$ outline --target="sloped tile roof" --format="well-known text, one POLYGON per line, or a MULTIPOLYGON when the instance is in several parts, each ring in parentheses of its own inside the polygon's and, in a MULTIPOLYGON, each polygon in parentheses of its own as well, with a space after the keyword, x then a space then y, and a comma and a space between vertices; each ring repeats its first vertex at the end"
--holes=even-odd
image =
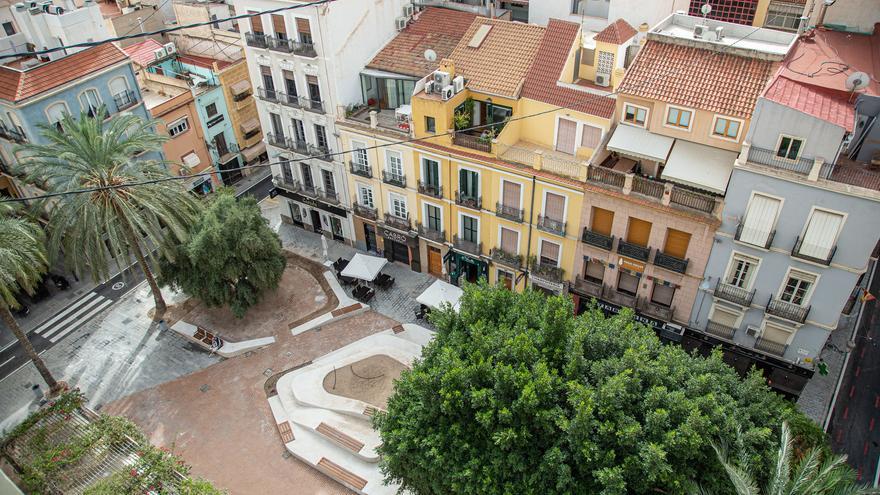
POLYGON ((598 42, 605 42, 620 45, 627 41, 637 34, 637 30, 624 20, 621 18, 610 24, 595 36, 594 40, 598 42))
POLYGON ((749 118, 753 111, 757 98, 769 81, 777 64, 771 61, 767 61, 682 45, 649 40, 639 53, 617 90, 622 94, 660 100, 679 105, 701 109, 734 117, 749 118))
POLYGON ((853 104, 849 102, 848 93, 839 92, 805 84, 782 77, 778 77, 764 94, 765 98, 834 124, 852 132, 854 127, 854 109, 853 104))
POLYGON ((546 28, 538 25, 478 17, 473 22, 456 47, 449 58, 454 61, 456 74, 462 74, 467 80, 468 88, 475 91, 511 98, 518 97, 525 77, 535 57, 546 28), (483 40, 476 48, 468 46, 475 34, 482 25, 491 27, 483 40))
POLYGON ((145 67, 151 65, 155 60, 154 51, 163 47, 163 45, 153 39, 148 39, 141 42, 130 45, 122 49, 138 66, 145 67))
POLYGON ((420 78, 436 69, 436 61, 432 62, 424 58, 424 50, 431 49, 436 52, 438 60, 448 57, 459 42, 476 17, 474 13, 435 7, 428 7, 423 11, 402 31, 384 47, 380 51, 366 66, 367 68, 386 71, 420 78))
POLYGON ((550 19, 534 61, 526 76, 521 96, 553 105, 572 109, 605 118, 609 118, 613 115, 615 107, 615 99, 564 87, 557 84, 569 54, 581 28, 575 23, 554 19, 550 19))
POLYGON ((109 42, 29 69, 19 70, 4 66, 0 67, 0 99, 14 102, 19 101, 32 97, 128 59, 125 53, 115 45, 109 42))

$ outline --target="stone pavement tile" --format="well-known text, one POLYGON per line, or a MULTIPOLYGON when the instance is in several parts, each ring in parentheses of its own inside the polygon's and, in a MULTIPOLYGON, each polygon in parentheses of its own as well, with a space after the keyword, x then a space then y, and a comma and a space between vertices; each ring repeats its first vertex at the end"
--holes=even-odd
POLYGON ((303 463, 287 455, 274 422, 264 391, 264 384, 273 374, 307 362, 366 336, 392 327, 397 323, 375 312, 369 311, 296 336, 280 334, 278 343, 254 352, 226 360, 203 370, 124 398, 106 406, 103 412, 126 415, 140 425, 153 443, 172 448, 192 465, 194 474, 204 477, 233 494, 280 493, 324 494, 348 494, 352 492, 303 463))

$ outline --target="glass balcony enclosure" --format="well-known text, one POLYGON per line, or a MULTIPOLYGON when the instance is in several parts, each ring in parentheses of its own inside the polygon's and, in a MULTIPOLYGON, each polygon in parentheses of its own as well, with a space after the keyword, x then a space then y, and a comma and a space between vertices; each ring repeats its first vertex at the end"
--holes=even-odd
POLYGON ((407 76, 399 75, 377 71, 369 70, 361 73, 361 83, 364 103, 373 109, 386 110, 394 110, 401 106, 410 104, 416 80, 407 76))

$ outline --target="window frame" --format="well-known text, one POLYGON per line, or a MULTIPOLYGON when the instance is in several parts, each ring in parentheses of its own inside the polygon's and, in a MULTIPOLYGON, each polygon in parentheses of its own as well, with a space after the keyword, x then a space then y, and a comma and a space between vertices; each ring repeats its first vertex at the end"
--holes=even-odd
POLYGON ((458 212, 458 234, 460 238, 466 241, 475 243, 476 244, 480 244, 481 234, 481 218, 475 215, 471 215, 463 212, 458 212), (476 235, 477 237, 475 241, 471 241, 466 239, 465 235, 464 226, 464 216, 476 220, 476 235))
POLYGON ((816 211, 820 211, 829 214, 839 216, 841 217, 840 225, 830 245, 832 250, 834 246, 836 246, 840 238, 840 236, 848 218, 848 213, 821 207, 815 205, 812 206, 801 230, 799 238, 802 242, 805 237, 813 216, 816 211))
POLYGON ((364 167, 370 167, 369 160, 369 154, 367 151, 367 143, 354 140, 351 140, 352 156, 352 161, 357 164, 364 167), (362 153, 364 158, 363 162, 359 161, 358 159, 362 153))
POLYGON ((457 189, 460 194, 462 191, 462 184, 460 179, 461 175, 461 171, 464 170, 476 174, 477 193, 476 197, 482 197, 482 175, 480 171, 474 168, 469 167, 464 165, 459 165, 457 170, 458 174, 458 187, 457 189))
POLYGON ((691 132, 693 126, 695 114, 696 112, 692 109, 680 106, 667 104, 663 123, 664 127, 675 129, 688 132, 691 132), (673 109, 679 112, 679 117, 678 122, 681 121, 682 112, 687 112, 689 115, 688 125, 684 126, 677 123, 669 123, 669 117, 673 109))
POLYGON ((758 258, 745 253, 733 250, 731 254, 724 272, 723 283, 742 289, 746 291, 751 291, 756 281, 762 262, 762 258, 758 258), (742 287, 731 282, 731 277, 738 257, 741 261, 751 262, 754 266, 749 275, 746 284, 742 287))
POLYGON ((166 125, 166 131, 172 139, 176 137, 189 131, 190 129, 188 120, 188 116, 184 116, 171 122, 166 125), (173 129, 181 125, 181 124, 185 125, 183 129, 172 133, 172 129, 173 129))
POLYGON ((399 163, 400 171, 399 173, 400 177, 405 177, 404 170, 403 155, 402 151, 386 149, 385 152, 385 170, 390 173, 396 174, 398 173, 391 168, 392 157, 396 157, 399 163))
POLYGON ((507 231, 515 232, 517 236, 517 241, 516 243, 517 247, 516 252, 510 254, 518 255, 520 254, 522 239, 522 233, 518 230, 507 225, 499 224, 497 228, 497 245, 499 248, 503 248, 502 239, 502 229, 509 230, 507 231))
POLYGON ((715 114, 713 117, 712 124, 709 130, 709 137, 716 139, 732 142, 739 142, 740 140, 745 122, 744 120, 720 114, 715 114), (737 133, 735 137, 730 137, 726 134, 716 134, 715 131, 716 126, 719 119, 722 119, 728 122, 725 130, 729 129, 729 122, 738 122, 737 133))
POLYGON ((409 208, 407 202, 406 196, 393 192, 388 192, 388 196, 389 202, 388 202, 390 213, 394 217, 406 220, 409 216, 409 208), (396 210, 398 210, 397 203, 398 202, 402 203, 403 207, 404 216, 400 216, 396 210))
POLYGON ((539 263, 543 265, 542 258, 543 246, 545 242, 558 246, 558 258, 554 266, 561 267, 562 260, 563 256, 563 243, 554 241, 548 238, 540 237, 538 239, 538 250, 537 255, 539 263))
POLYGON ((63 119, 63 115, 70 115, 70 109, 66 101, 62 100, 56 100, 44 108, 44 113, 46 116, 47 122, 51 125, 59 125, 63 119), (54 120, 49 110, 58 106, 63 106, 62 119, 54 120))
MULTIPOLYGON (((621 122, 626 124, 631 125, 636 127, 647 128, 650 116, 650 109, 647 107, 639 105, 629 102, 624 102, 623 105, 621 117, 621 122), (638 110, 645 110, 645 115, 644 122, 640 124, 636 121, 630 121, 626 119, 627 111, 627 107, 632 107, 638 110)), ((636 111, 635 116, 637 117, 638 113, 636 111)))
POLYGON ((375 195, 373 189, 371 185, 361 183, 356 181, 357 197, 358 202, 363 206, 374 209, 376 209, 375 202, 375 195), (365 196, 364 197, 363 191, 367 191, 369 194, 370 204, 366 204, 364 200, 365 196))
POLYGON ((424 156, 420 156, 420 164, 421 168, 420 173, 422 181, 428 184, 427 178, 428 176, 426 173, 427 168, 426 166, 428 161, 433 162, 437 165, 437 187, 443 187, 442 169, 441 162, 439 159, 432 157, 424 156))
POLYGON ((85 96, 91 92, 93 92, 96 98, 96 103, 95 110, 99 109, 103 103, 103 99, 101 98, 100 93, 97 88, 90 87, 84 89, 77 95, 77 99, 80 105, 82 112, 85 112, 89 109, 83 105, 83 96, 85 96))
MULTIPOLYGON (((802 307, 806 307, 810 305, 812 297, 818 284, 820 278, 820 274, 806 271, 789 266, 787 269, 776 294, 776 298, 787 303, 802 307), (791 278, 805 282, 809 282, 810 285, 804 295, 800 304, 785 300, 783 297, 785 288, 791 278)), ((794 295, 796 291, 791 294, 794 295)))
POLYGON ((437 133, 436 132, 436 121, 435 117, 425 115, 425 132, 433 134, 437 133))
POLYGON ((513 205, 504 205, 504 186, 506 182, 519 185, 520 187, 519 203, 516 207, 521 210, 523 210, 523 198, 525 190, 525 184, 503 176, 499 178, 499 191, 498 196, 499 200, 498 203, 509 207, 513 205))
POLYGON ((215 116, 220 114, 216 102, 212 102, 204 106, 205 111, 206 115, 209 119, 215 116), (209 110, 212 106, 214 110, 214 111, 213 115, 209 110))
POLYGON ((784 134, 780 133, 776 145, 773 150, 774 156, 776 158, 794 162, 801 158, 806 140, 803 138, 792 135, 784 134), (800 145, 796 156, 793 159, 788 156, 794 141, 800 141, 800 145), (784 139, 790 139, 789 145, 784 156, 779 155, 780 148, 784 139))
MULTIPOLYGON (((546 211, 546 205, 548 192, 558 196, 562 196, 564 200, 563 209, 563 218, 559 219, 551 219, 553 220, 563 222, 567 222, 568 215, 569 199, 568 195, 563 192, 556 190, 552 190, 545 187, 542 194, 541 216, 547 218, 546 211)), ((522 196, 522 189, 521 191, 521 198, 522 196)))
POLYGON ((657 278, 654 278, 652 286, 651 293, 649 297, 649 301, 653 304, 666 308, 670 309, 674 307, 674 302, 676 295, 677 290, 675 286, 666 286, 665 284, 659 283, 657 278), (656 301, 654 298, 654 296, 658 286, 661 287, 669 287, 672 291, 672 296, 668 305, 664 303, 656 301))
MULTIPOLYGON (((776 214, 772 223, 768 236, 775 230, 784 207, 786 198, 773 195, 766 192, 753 190, 750 194, 745 210, 740 221, 744 226, 755 197, 756 196, 761 196, 778 201, 779 205, 777 209, 776 214)), ((767 251, 764 245, 759 245, 740 240, 734 241, 760 250, 767 251)))
POLYGON ((432 202, 426 201, 422 201, 422 206, 423 224, 425 227, 430 229, 430 225, 429 222, 430 216, 428 213, 428 206, 435 208, 439 211, 439 227, 438 231, 442 232, 444 229, 443 227, 445 223, 444 220, 444 208, 440 205, 432 202))

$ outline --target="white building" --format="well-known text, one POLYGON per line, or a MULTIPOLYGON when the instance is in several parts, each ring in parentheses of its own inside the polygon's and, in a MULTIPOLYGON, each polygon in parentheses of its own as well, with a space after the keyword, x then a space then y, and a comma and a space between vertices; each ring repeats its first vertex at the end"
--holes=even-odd
POLYGON ((601 31, 610 23, 622 18, 635 28, 644 23, 653 26, 677 10, 687 11, 689 4, 689 0, 654 0, 650 1, 642 0, 541 0, 528 3, 529 22, 544 25, 552 18, 565 20, 577 23, 582 25, 583 30, 595 32, 601 31))
MULTIPOLYGON (((0 55, 36 49, 41 50, 100 40, 110 36, 103 19, 99 6, 92 0, 85 0, 80 8, 71 0, 59 0, 54 3, 50 1, 31 1, 0 5, 0 55)), ((81 50, 81 48, 62 50, 48 54, 44 58, 53 60, 81 50)))
MULTIPOLYGON (((259 113, 271 161, 296 160, 340 151, 335 124, 336 112, 344 112, 345 107, 362 101, 360 70, 397 32, 399 22, 412 11, 408 0, 339 0, 332 3, 262 15, 239 21, 251 79, 257 91, 259 113)), ((336 239, 351 243, 353 238, 348 188, 345 182, 345 156, 331 156, 272 166, 279 192, 288 204, 285 214, 294 224, 316 232, 326 232, 336 239)), ((234 0, 235 13, 259 12, 304 2, 269 0, 234 0)))

